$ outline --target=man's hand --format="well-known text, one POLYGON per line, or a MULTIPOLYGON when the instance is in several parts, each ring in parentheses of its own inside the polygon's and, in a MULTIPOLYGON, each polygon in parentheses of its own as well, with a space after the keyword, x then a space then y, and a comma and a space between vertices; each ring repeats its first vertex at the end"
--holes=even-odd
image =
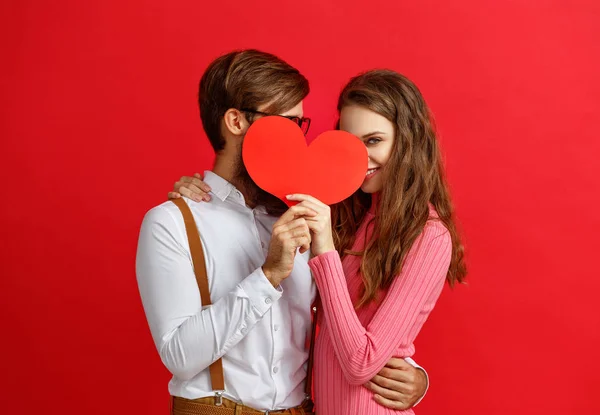
POLYGON ((310 247, 311 237, 309 228, 304 217, 311 217, 317 214, 309 208, 302 206, 294 206, 284 213, 278 221, 273 225, 272 236, 266 260, 262 268, 265 275, 276 288, 283 280, 289 276, 293 268, 295 255, 299 247, 301 253, 306 252, 310 247))
POLYGON ((424 371, 413 366, 408 363, 403 359, 397 358, 392 358, 378 374, 364 386, 374 393, 374 400, 381 405, 396 410, 403 410, 411 408, 422 398, 427 389, 427 377, 424 371))

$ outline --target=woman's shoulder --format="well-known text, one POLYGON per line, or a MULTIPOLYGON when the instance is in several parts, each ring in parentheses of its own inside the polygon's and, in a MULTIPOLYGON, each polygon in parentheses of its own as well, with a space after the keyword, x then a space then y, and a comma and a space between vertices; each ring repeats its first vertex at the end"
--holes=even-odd
POLYGON ((439 215, 435 208, 432 204, 429 204, 429 217, 426 223, 421 236, 424 239, 435 239, 444 236, 448 239, 450 243, 450 234, 446 226, 442 220, 441 220, 439 215))

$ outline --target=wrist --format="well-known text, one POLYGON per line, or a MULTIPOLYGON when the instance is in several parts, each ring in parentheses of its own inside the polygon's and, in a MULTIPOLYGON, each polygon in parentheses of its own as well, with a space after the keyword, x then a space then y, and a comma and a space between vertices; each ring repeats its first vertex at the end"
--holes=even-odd
POLYGON ((327 253, 329 252, 336 251, 335 244, 334 246, 333 241, 331 241, 321 246, 315 246, 311 248, 314 256, 322 255, 327 253))
POLYGON ((278 273, 274 271, 267 266, 263 265, 262 270, 265 276, 273 286, 274 287, 278 287, 283 279, 283 278, 280 277, 278 273))

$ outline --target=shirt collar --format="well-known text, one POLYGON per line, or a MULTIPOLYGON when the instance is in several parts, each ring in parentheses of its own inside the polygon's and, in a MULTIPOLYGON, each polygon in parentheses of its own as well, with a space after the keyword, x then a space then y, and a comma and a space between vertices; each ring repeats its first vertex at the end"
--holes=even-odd
MULTIPOLYGON (((204 182, 211 187, 211 192, 223 202, 231 196, 233 196, 235 201, 243 206, 247 206, 244 197, 240 191, 232 184, 218 175, 211 171, 204 171, 204 182)), ((260 205, 253 209, 261 213, 267 214, 267 210, 264 206, 260 205)))
POLYGON ((237 190, 232 184, 218 175, 211 171, 204 171, 204 182, 211 187, 211 192, 222 201, 225 201, 229 197, 231 193, 237 190))

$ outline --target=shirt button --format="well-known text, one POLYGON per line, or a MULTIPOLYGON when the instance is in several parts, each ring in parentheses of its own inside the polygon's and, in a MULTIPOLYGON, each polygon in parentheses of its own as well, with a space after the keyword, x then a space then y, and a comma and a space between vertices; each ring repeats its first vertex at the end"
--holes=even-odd
POLYGON ((272 301, 271 297, 267 297, 266 299, 265 297, 265 303, 267 304, 271 304, 272 302, 272 301))
POLYGON ((274 325, 274 331, 278 331, 279 329, 279 325, 274 325))
POLYGON ((278 367, 274 367, 273 369, 273 373, 276 373, 274 374, 278 373, 279 370, 278 367))

